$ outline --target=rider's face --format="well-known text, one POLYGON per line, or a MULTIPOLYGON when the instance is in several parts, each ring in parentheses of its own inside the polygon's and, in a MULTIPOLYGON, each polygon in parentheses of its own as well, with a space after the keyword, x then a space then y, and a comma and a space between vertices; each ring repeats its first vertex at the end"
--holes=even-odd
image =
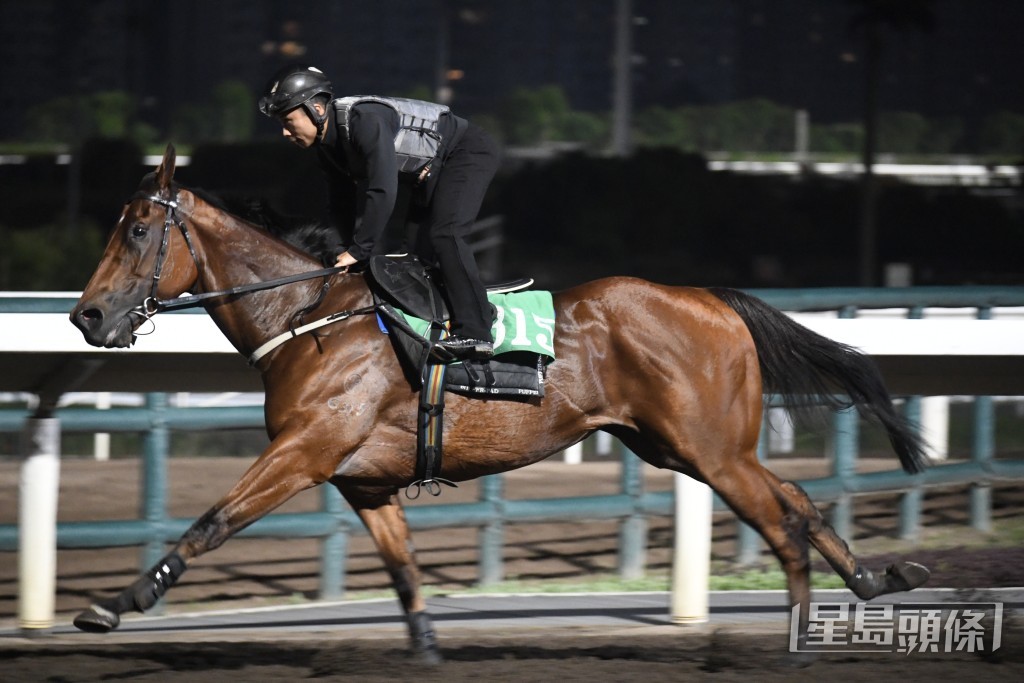
MULTIPOLYGON (((289 111, 277 118, 281 124, 285 138, 303 148, 307 148, 315 143, 317 136, 317 127, 303 107, 299 107, 289 111)), ((322 107, 318 104, 313 105, 322 115, 322 107)))

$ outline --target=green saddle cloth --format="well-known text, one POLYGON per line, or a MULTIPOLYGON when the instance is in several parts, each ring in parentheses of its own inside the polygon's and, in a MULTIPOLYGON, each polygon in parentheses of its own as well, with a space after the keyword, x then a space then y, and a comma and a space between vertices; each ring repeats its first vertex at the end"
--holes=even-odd
MULTIPOLYGON (((492 329, 495 356, 512 352, 523 352, 542 355, 554 361, 554 338, 555 315, 551 293, 547 291, 523 291, 488 295, 488 300, 495 308, 496 314, 492 329)), ((428 337, 430 322, 398 310, 403 319, 419 335, 428 337)))

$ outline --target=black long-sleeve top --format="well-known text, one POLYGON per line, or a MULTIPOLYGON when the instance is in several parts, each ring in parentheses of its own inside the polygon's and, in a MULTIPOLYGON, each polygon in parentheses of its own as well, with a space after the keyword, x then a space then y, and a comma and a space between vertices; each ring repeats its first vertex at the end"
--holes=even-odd
MULTIPOLYGON (((317 146, 319 160, 328 182, 330 220, 338 229, 350 255, 357 260, 365 260, 372 255, 395 207, 399 180, 394 140, 400 125, 399 115, 390 107, 376 102, 364 102, 353 106, 349 115, 350 145, 345 145, 340 136, 331 109, 323 138, 317 146)), ((439 131, 444 142, 440 161, 453 149, 465 127, 465 121, 450 114, 441 117, 439 131)), ((440 173, 437 168, 428 181, 417 188, 417 201, 426 204, 440 173)))

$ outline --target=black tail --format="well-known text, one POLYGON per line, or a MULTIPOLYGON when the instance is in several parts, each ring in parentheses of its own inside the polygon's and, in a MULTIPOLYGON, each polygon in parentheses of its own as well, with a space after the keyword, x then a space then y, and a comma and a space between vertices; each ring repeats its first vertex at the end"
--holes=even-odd
POLYGON ((896 412, 879 370, 871 358, 854 348, 834 341, 809 330, 759 299, 736 290, 712 287, 711 292, 734 310, 747 325, 757 349, 765 393, 782 395, 797 408, 824 402, 832 410, 840 410, 854 404, 862 415, 877 422, 885 429, 905 471, 913 473, 923 471, 929 463, 923 441, 917 430, 903 417, 896 412), (837 390, 849 397, 848 401, 836 395, 837 390))

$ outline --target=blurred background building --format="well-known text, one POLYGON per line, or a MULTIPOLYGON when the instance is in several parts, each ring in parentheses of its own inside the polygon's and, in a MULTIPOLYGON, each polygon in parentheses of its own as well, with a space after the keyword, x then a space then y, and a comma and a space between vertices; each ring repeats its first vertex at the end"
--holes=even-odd
MULTIPOLYGON (((127 91, 139 99, 147 122, 161 128, 179 105, 205 101, 219 84, 231 80, 258 92, 275 66, 290 60, 305 60, 322 66, 344 93, 431 91, 470 113, 494 110, 502 96, 515 88, 558 84, 576 110, 603 111, 610 109, 615 0, 380 0, 370 3, 351 0, 147 0, 1 0, 0 13, 0 140, 21 135, 29 108, 59 95, 109 90, 127 91)), ((864 47, 855 22, 865 3, 840 0, 632 0, 634 95, 635 106, 701 104, 762 97, 783 105, 807 109, 815 120, 831 121, 855 117, 861 106, 864 47)), ((1024 90, 1013 66, 1024 58, 1024 3, 1013 0, 935 0, 922 23, 911 17, 900 29, 900 40, 887 42, 881 96, 890 107, 933 116, 978 116, 999 108, 1024 108, 1024 90)))
POLYGON ((380 94, 442 100, 500 138, 508 154, 482 213, 504 226, 501 269, 534 275, 543 286, 560 286, 606 274, 633 274, 669 283, 777 286, 880 284, 884 264, 897 263, 915 284, 1020 282, 1019 254, 1024 250, 1024 88, 1017 73, 1024 57, 1024 3, 1019 0, 304 0, 0 0, 0 289, 81 288, 123 199, 169 141, 180 150, 180 183, 261 198, 284 213, 315 215, 323 204, 323 187, 314 158, 279 142, 280 127, 257 113, 255 103, 270 74, 287 61, 317 64, 331 77, 337 94, 380 94), (913 169, 870 172, 882 161, 913 169))

